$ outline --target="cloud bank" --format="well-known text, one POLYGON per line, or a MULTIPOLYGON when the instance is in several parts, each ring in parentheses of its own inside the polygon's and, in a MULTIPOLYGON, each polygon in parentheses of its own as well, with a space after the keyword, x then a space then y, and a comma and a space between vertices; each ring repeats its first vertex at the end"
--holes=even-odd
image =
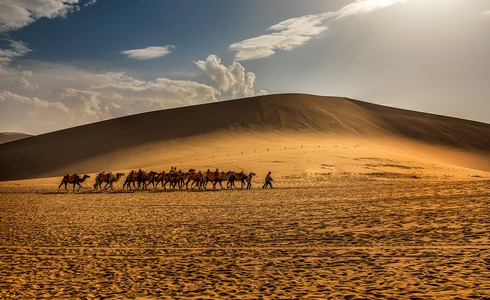
POLYGON ((305 44, 312 39, 320 38, 328 29, 327 22, 331 19, 339 20, 350 16, 372 12, 376 10, 390 6, 400 2, 406 2, 403 0, 358 0, 336 11, 323 13, 314 15, 310 15, 289 19, 272 26, 267 29, 270 33, 238 42, 230 45, 229 50, 236 51, 235 60, 240 61, 263 58, 275 54, 277 50, 290 51, 305 44))
POLYGON ((137 79, 123 72, 112 72, 98 73, 72 67, 68 65, 59 65, 35 63, 35 70, 25 69, 21 71, 16 69, 0 68, 0 131, 22 132, 32 134, 37 134, 138 113, 205 103, 216 102, 222 93, 230 93, 233 98, 266 94, 264 90, 254 93, 255 73, 246 72, 244 67, 236 61, 229 66, 222 65, 220 57, 210 54, 206 60, 195 62, 196 66, 202 70, 216 83, 217 87, 188 80, 174 80, 167 78, 158 78, 148 81, 137 79), (42 126, 39 126, 39 120, 43 120, 42 126))
POLYGON ((149 81, 145 81, 134 78, 122 72, 112 73, 94 73, 64 65, 54 66, 50 65, 39 71, 13 71, 0 73, 0 127, 2 131, 11 131, 37 134, 104 120, 127 115, 157 110, 218 101, 216 97, 219 93, 216 89, 210 86, 191 81, 182 81, 165 78, 159 78, 149 81), (43 120, 42 126, 39 126, 39 120, 43 120), (34 133, 31 128, 38 128, 34 133))

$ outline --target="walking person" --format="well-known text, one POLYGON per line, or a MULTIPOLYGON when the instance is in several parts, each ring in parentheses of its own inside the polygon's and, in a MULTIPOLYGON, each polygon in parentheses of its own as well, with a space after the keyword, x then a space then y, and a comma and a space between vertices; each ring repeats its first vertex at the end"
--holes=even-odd
POLYGON ((272 183, 273 180, 271 176, 271 172, 269 171, 265 178, 265 182, 263 186, 263 189, 267 188, 267 186, 270 186, 270 188, 273 188, 272 183))

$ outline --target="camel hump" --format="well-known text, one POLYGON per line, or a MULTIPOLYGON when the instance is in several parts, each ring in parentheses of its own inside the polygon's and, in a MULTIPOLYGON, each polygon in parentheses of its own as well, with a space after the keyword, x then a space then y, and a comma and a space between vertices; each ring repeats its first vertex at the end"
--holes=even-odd
POLYGON ((194 173, 196 174, 192 174, 192 179, 200 179, 201 178, 201 174, 199 173, 194 173))
POLYGON ((107 181, 110 173, 100 173, 99 175, 99 179, 104 182, 107 181))
POLYGON ((79 177, 77 174, 68 174, 68 181, 71 182, 75 181, 75 179, 79 177))

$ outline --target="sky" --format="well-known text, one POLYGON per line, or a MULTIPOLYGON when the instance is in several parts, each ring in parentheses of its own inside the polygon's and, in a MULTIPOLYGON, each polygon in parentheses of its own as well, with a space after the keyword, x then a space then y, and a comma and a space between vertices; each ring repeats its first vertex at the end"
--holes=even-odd
POLYGON ((2 0, 0 4, 0 132, 20 132, 35 135, 132 114, 268 94, 295 93, 346 97, 378 104, 490 123, 490 1, 486 0, 172 0, 28 0, 2 0))

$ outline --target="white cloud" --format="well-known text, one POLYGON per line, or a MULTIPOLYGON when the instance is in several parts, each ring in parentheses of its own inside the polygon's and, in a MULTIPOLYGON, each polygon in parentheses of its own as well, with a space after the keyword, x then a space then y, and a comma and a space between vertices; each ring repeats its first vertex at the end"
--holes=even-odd
MULTIPOLYGON (((245 69, 239 62, 234 62, 228 67, 222 64, 220 58, 215 55, 209 55, 205 61, 200 60, 195 63, 198 67, 207 73, 211 78, 214 81, 218 84, 220 91, 225 92, 230 91, 233 98, 244 97, 250 97, 255 95, 254 90, 254 86, 256 77, 254 73, 250 72, 245 73, 245 69)), ((264 94, 267 92, 262 90, 261 93, 264 94)))
POLYGON ((27 90, 31 90, 34 91, 39 89, 39 87, 37 84, 33 83, 32 83, 27 79, 25 77, 21 77, 14 81, 23 87, 23 88, 27 90))
POLYGON ((402 2, 407 2, 404 0, 358 0, 350 4, 343 7, 335 13, 338 19, 354 15, 361 14, 369 13, 373 11, 393 5, 402 2))
POLYGON ((54 103, 44 100, 42 100, 36 97, 32 97, 32 98, 19 95, 4 90, 0 92, 0 103, 8 102, 13 103, 25 105, 39 108, 48 109, 54 109, 64 113, 68 112, 68 108, 60 102, 54 102, 54 103))
POLYGON ((4 90, 0 92, 0 131, 12 131, 36 134, 60 129, 59 119, 65 119, 69 114, 69 108, 60 102, 51 102, 35 97, 29 97, 16 94, 9 91, 4 90), (42 131, 36 131, 42 128, 42 131), (39 120, 43 120, 41 124, 39 120))
POLYGON ((0 32, 6 32, 19 29, 26 26, 39 19, 44 17, 48 18, 65 17, 68 12, 79 9, 77 4, 79 0, 31 0, 27 1, 7 0, 3 0, 0 4, 0 32))
POLYGON ((0 48, 0 68, 8 66, 15 58, 23 56, 31 51, 24 42, 16 41, 9 39, 5 39, 5 40, 9 45, 7 49, 4 49, 0 48))
POLYGON ((303 45, 313 39, 321 37, 324 32, 328 30, 327 24, 328 20, 332 18, 341 19, 350 16, 359 14, 368 13, 381 8, 387 7, 400 2, 405 2, 405 0, 358 0, 345 6, 337 11, 299 17, 286 20, 272 26, 267 29, 271 33, 248 39, 233 44, 229 46, 230 50, 236 51, 235 59, 239 61, 262 58, 275 54, 277 50, 290 51, 295 48, 303 45))
POLYGON ((154 46, 141 49, 125 50, 120 52, 123 54, 128 56, 127 57, 138 60, 144 60, 153 59, 157 58, 162 57, 171 53, 170 49, 174 48, 173 44, 161 47, 159 46, 154 46))
POLYGON ((324 22, 330 15, 328 14, 321 14, 317 15, 310 15, 286 20, 268 28, 272 33, 249 39, 230 45, 231 50, 237 51, 235 58, 239 61, 266 57, 275 54, 277 50, 289 51, 304 44, 313 38, 317 38, 328 29, 324 22))

